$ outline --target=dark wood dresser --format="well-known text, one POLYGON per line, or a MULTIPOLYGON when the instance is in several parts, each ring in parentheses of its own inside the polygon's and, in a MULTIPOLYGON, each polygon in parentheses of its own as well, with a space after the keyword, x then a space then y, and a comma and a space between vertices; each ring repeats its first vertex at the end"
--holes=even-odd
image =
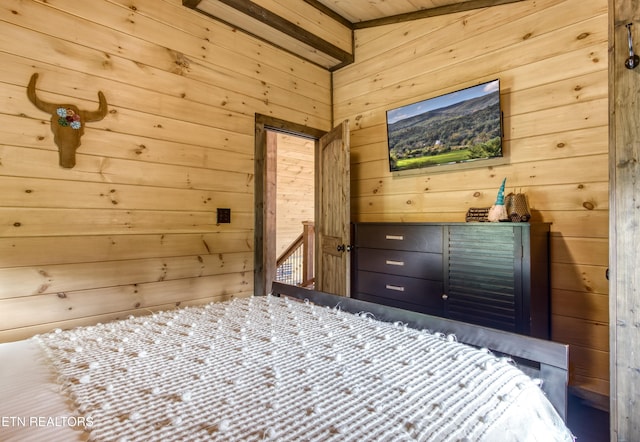
POLYGON ((547 339, 550 335, 549 223, 357 223, 353 225, 352 297, 359 299, 547 339))

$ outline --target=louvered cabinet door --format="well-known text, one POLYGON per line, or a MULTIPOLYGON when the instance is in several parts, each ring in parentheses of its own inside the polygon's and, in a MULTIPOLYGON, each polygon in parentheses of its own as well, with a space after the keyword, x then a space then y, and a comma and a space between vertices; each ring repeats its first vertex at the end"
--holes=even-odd
POLYGON ((522 327, 522 278, 520 236, 521 228, 495 228, 490 225, 485 226, 448 226, 448 284, 445 290, 446 294, 445 313, 451 319, 474 323, 513 332, 523 332, 522 327))
POLYGON ((445 229, 446 268, 445 288, 443 297, 445 301, 445 317, 513 332, 545 338, 549 338, 549 315, 548 224, 506 223, 501 225, 487 224, 472 224, 450 225, 445 229))

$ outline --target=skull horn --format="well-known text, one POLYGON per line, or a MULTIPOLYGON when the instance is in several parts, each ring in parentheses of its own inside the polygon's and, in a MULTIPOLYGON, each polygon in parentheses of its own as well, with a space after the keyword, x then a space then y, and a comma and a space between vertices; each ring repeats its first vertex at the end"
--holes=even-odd
POLYGON ((31 78, 27 87, 27 94, 30 101, 39 109, 43 111, 52 114, 56 112, 57 105, 40 100, 36 95, 35 86, 38 75, 36 72, 31 77, 31 78))
POLYGON ((99 102, 99 106, 98 110, 94 111, 81 111, 82 119, 87 122, 96 121, 102 120, 106 115, 108 110, 107 106, 107 102, 105 96, 100 90, 98 93, 99 102))

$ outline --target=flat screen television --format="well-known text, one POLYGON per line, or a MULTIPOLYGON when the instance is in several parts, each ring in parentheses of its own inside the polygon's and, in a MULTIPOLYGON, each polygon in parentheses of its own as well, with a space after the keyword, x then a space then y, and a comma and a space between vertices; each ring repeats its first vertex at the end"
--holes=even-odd
POLYGON ((499 79, 491 81, 386 111, 390 172, 461 163, 467 163, 502 157, 503 153, 499 79))

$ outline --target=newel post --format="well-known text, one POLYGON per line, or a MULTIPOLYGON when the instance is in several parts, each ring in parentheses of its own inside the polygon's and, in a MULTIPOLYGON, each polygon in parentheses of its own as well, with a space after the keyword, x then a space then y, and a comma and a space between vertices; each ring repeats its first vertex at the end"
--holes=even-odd
POLYGON ((314 245, 315 229, 313 221, 303 221, 303 264, 303 270, 302 281, 306 284, 314 278, 314 245))

